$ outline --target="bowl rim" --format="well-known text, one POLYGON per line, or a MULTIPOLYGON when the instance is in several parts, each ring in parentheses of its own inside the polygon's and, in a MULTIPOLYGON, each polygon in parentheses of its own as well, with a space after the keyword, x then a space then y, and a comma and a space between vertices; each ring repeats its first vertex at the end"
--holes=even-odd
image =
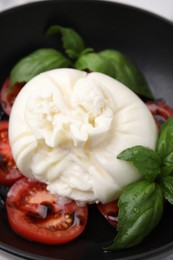
MULTIPOLYGON (((144 14, 144 15, 148 15, 153 17, 153 18, 161 20, 161 21, 170 25, 173 26, 173 21, 170 20, 157 14, 139 7, 132 6, 129 4, 111 1, 112 0, 39 0, 33 1, 29 2, 28 2, 20 4, 16 6, 11 7, 4 10, 0 11, 0 17, 10 15, 11 12, 15 12, 19 10, 25 9, 31 6, 35 6, 44 5, 50 3, 54 3, 59 4, 57 3, 71 2, 78 3, 82 1, 82 3, 88 3, 92 4, 94 3, 125 7, 129 10, 135 10, 144 14)), ((149 251, 151 252, 140 253, 135 256, 130 256, 119 258, 119 260, 125 260, 146 259, 146 257, 148 257, 147 259, 154 259, 156 258, 158 260, 158 256, 161 257, 165 257, 170 255, 170 253, 173 253, 173 241, 167 244, 160 247, 156 249, 149 251)), ((27 259, 37 260, 41 260, 42 258, 43 260, 56 259, 54 258, 48 257, 35 254, 19 249, 16 248, 5 243, 0 241, 0 249, 4 251, 13 255, 23 257, 26 259, 26 252, 27 254, 27 259)))
POLYGON ((32 1, 26 0, 28 1, 24 3, 24 2, 15 6, 12 6, 8 8, 1 11, 0 9, 0 15, 7 14, 5 13, 13 12, 21 8, 27 8, 28 6, 37 5, 48 3, 60 3, 69 2, 78 3, 82 1, 82 3, 88 3, 92 4, 95 3, 99 3, 110 5, 123 6, 129 8, 127 9, 135 10, 142 13, 150 15, 154 17, 172 25, 173 25, 173 20, 171 20, 156 13, 154 13, 151 11, 144 9, 141 7, 131 5, 127 3, 114 2, 113 0, 30 0, 32 1))

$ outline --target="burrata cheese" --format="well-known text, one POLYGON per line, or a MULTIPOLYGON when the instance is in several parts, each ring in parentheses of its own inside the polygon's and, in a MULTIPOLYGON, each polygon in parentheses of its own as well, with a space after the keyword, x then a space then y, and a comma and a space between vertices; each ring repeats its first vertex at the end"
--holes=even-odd
POLYGON ((153 118, 146 105, 142 102, 138 96, 125 86, 116 80, 103 74, 94 72, 90 73, 73 69, 56 69, 41 74, 35 77, 26 84, 18 95, 13 105, 9 123, 9 138, 13 156, 18 168, 24 175, 32 180, 38 180, 47 184, 47 188, 51 193, 56 194, 63 198, 68 198, 88 203, 97 202, 106 203, 118 198, 126 185, 142 178, 141 174, 137 170, 133 165, 128 162, 117 159, 117 155, 125 149, 138 145, 142 145, 154 149, 156 144, 157 136, 157 128, 153 118))

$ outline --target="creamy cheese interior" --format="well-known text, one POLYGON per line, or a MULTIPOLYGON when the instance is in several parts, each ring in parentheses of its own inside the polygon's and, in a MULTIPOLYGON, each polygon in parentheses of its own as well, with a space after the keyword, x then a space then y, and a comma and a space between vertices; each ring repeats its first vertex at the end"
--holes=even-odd
POLYGON ((78 201, 91 202, 99 201, 106 203, 119 197, 122 190, 126 185, 142 177, 138 171, 129 163, 116 158, 121 151, 132 146, 139 145, 155 148, 157 136, 157 129, 153 118, 145 104, 130 90, 124 85, 110 77, 100 73, 88 73, 72 69, 56 69, 38 75, 26 84, 17 97, 12 109, 9 126, 9 137, 13 155, 17 165, 21 172, 29 178, 46 183, 49 191, 62 197, 73 199, 78 201))

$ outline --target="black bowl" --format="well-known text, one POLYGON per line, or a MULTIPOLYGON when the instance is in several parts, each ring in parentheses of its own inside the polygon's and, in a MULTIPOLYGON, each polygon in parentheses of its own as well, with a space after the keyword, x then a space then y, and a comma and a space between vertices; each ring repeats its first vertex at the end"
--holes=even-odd
MULTIPOLYGON (((22 57, 34 50, 41 47, 58 47, 58 43, 56 38, 46 38, 44 34, 46 29, 53 24, 58 24, 73 28, 82 35, 87 45, 98 51, 109 48, 117 49, 121 51, 132 59, 143 73, 156 98, 164 98, 168 104, 173 106, 173 25, 169 22, 157 16, 141 10, 134 8, 110 2, 98 1, 75 1, 69 0, 55 1, 50 0, 48 1, 38 2, 25 5, 0 13, 0 86, 3 83, 13 65, 22 57)), ((113 240, 115 233, 113 229, 95 208, 91 207, 89 214, 89 222, 85 231, 79 238, 68 244, 61 246, 47 246, 27 241, 13 233, 9 226, 5 210, 0 209, 0 248, 16 255, 31 259, 64 259, 68 260, 103 259, 162 259, 173 252, 173 207, 165 205, 164 215, 160 223, 154 231, 138 246, 134 248, 114 253, 103 253, 102 246, 113 240)))

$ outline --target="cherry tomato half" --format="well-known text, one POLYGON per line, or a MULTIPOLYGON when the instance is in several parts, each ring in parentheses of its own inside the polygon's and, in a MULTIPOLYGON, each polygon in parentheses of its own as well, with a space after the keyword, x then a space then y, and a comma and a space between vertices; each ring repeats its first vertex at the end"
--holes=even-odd
POLYGON ((154 100, 152 101, 147 101, 146 104, 153 116, 155 120, 158 127, 159 128, 168 118, 173 117, 173 108, 172 108, 168 105, 162 100, 154 100))
POLYGON ((118 205, 117 207, 118 201, 116 200, 105 204, 100 203, 96 205, 98 206, 97 207, 102 214, 108 221, 112 226, 116 228, 118 224, 118 205))
POLYGON ((59 203, 58 197, 49 193, 46 189, 46 185, 42 183, 38 182, 31 181, 26 178, 22 178, 13 185, 10 189, 7 195, 6 205, 8 216, 9 222, 12 228, 16 233, 25 238, 33 241, 42 243, 47 244, 61 244, 66 243, 74 239, 80 235, 83 231, 86 225, 88 217, 88 206, 78 206, 75 201, 71 201, 66 204, 59 203))
POLYGON ((12 91, 9 91, 10 83, 10 78, 7 78, 4 83, 1 90, 0 95, 0 101, 2 108, 7 115, 10 115, 11 109, 15 99, 18 94, 25 83, 17 83, 13 86, 12 91))
POLYGON ((8 138, 8 121, 0 121, 0 184, 9 186, 22 177, 23 177, 22 173, 18 170, 14 161, 11 151, 8 138))

